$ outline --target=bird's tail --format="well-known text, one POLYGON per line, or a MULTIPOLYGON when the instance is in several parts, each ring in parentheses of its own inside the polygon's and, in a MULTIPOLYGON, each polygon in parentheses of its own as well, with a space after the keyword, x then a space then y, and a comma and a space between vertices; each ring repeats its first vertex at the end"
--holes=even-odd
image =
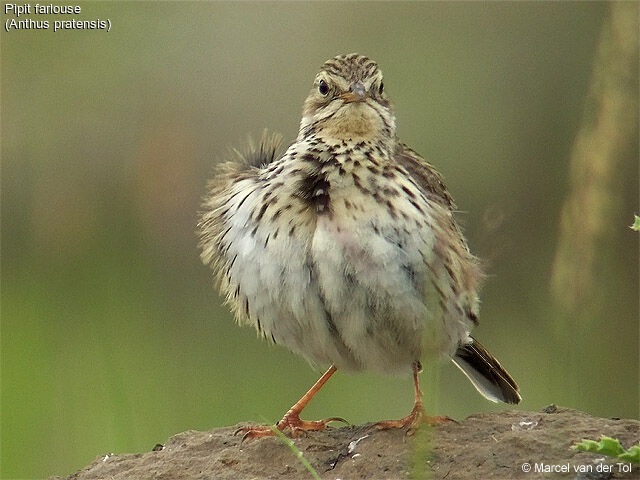
POLYGON ((512 378, 500 364, 483 346, 473 339, 471 342, 460 346, 452 360, 457 367, 464 373, 478 391, 486 398, 494 402, 501 402, 513 404, 518 404, 521 398, 518 392, 518 386, 512 378))

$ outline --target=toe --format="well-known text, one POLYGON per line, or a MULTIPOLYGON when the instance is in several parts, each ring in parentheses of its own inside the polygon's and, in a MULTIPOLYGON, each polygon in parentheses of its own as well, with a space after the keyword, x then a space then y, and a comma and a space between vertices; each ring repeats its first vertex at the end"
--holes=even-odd
POLYGON ((299 434, 300 432, 317 431, 324 430, 331 421, 339 421, 347 424, 346 420, 339 417, 334 417, 326 419, 314 421, 306 421, 302 420, 296 415, 285 416, 279 423, 278 426, 283 425, 291 430, 292 434, 295 432, 299 434))
POLYGON ((447 416, 427 416, 421 404, 416 404, 410 414, 403 418, 398 420, 381 421, 373 425, 373 429, 381 430, 392 429, 405 429, 409 435, 415 432, 421 424, 427 424, 433 426, 456 421, 447 416))
POLYGON ((243 435, 240 443, 242 444, 245 440, 252 439, 260 438, 268 436, 275 436, 274 428, 269 426, 252 426, 250 427, 243 427, 238 429, 234 434, 235 435, 242 433, 243 435))
POLYGON ((422 422, 431 425, 438 425, 452 422, 455 423, 460 423, 455 420, 447 416, 428 416, 424 415, 422 419, 422 422))

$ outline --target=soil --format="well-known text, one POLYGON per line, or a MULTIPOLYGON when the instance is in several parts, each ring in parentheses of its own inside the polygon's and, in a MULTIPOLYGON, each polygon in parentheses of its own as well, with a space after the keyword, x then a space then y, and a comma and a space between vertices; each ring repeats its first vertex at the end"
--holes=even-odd
MULTIPOLYGON (((334 480, 427 478, 455 480, 478 479, 514 479, 567 478, 579 480, 640 479, 640 465, 623 462, 592 453, 576 451, 570 447, 583 439, 599 440, 601 435, 617 438, 626 449, 640 442, 640 422, 634 420, 598 418, 579 411, 551 405, 541 412, 507 411, 472 415, 462 421, 421 428, 416 435, 408 436, 402 431, 372 431, 370 424, 331 428, 292 440, 296 448, 321 478, 334 480), (523 471, 525 463, 531 466, 531 472, 523 471)), ((89 466, 69 476, 67 480, 111 479, 115 480, 250 479, 313 479, 312 475, 295 453, 280 437, 269 437, 241 442, 241 436, 233 436, 237 429, 248 423, 203 432, 189 431, 170 437, 164 446, 158 445, 150 452, 134 454, 102 454, 89 466)))

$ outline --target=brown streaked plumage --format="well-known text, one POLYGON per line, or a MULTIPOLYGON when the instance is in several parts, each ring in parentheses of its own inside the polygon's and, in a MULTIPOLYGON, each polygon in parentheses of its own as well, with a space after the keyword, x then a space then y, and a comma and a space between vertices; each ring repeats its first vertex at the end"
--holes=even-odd
MULTIPOLYGON (((276 427, 295 435, 304 430, 322 430, 331 419, 305 423, 298 414, 337 368, 345 371, 414 372, 415 408, 403 420, 380 422, 378 428, 415 427, 422 421, 443 421, 441 417, 425 417, 417 376, 423 359, 451 358, 481 393, 490 400, 517 403, 520 399, 515 382, 500 365, 469 333, 478 319, 478 288, 483 275, 453 216, 455 205, 438 172, 415 152, 397 140, 394 114, 377 64, 366 57, 352 54, 335 57, 323 65, 303 106, 303 114, 297 139, 285 152, 279 154, 280 137, 264 135, 260 143, 219 166, 204 203, 199 226, 203 261, 212 267, 224 296, 239 323, 253 325, 263 337, 285 346, 316 364, 331 367, 312 389, 288 411, 276 427)), ((244 428, 245 437, 258 437, 273 434, 269 427, 244 428)))

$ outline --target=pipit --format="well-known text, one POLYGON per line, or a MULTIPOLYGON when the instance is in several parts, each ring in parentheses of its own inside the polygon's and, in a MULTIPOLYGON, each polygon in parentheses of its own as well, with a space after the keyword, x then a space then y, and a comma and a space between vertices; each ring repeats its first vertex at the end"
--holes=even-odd
MULTIPOLYGON (((279 154, 280 136, 264 134, 260 143, 219 165, 204 202, 199 224, 201 259, 213 269, 221 291, 239 323, 253 325, 262 337, 292 350, 315 364, 330 368, 275 426, 295 437, 304 431, 324 429, 333 418, 316 421, 301 421, 300 412, 336 370, 353 371, 366 370, 391 373, 413 371, 415 402, 413 410, 404 419, 379 422, 377 428, 416 428, 422 422, 438 423, 449 418, 426 416, 417 379, 423 359, 450 358, 484 397, 495 402, 519 403, 518 386, 497 360, 469 334, 478 319, 478 288, 483 276, 478 260, 471 253, 454 217, 455 206, 441 176, 432 165, 397 139, 395 117, 377 64, 365 56, 351 54, 334 57, 323 65, 305 102, 298 137, 283 154, 279 154)), ((256 426, 243 429, 246 438, 273 435, 272 427, 256 426)))

